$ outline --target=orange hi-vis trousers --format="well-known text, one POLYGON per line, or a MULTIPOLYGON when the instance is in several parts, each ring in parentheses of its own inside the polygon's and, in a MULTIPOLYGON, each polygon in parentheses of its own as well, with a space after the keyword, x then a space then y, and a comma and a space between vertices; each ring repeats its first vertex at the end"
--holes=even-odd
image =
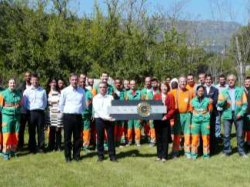
POLYGON ((178 155, 179 153, 180 145, 180 141, 182 137, 182 134, 184 134, 184 151, 186 156, 191 156, 191 131, 190 127, 191 121, 191 114, 189 113, 180 113, 176 115, 176 117, 175 124, 173 128, 174 137, 173 146, 173 155, 178 155))
POLYGON ((116 121, 115 126, 114 133, 116 145, 118 145, 118 147, 121 143, 121 140, 123 136, 124 138, 125 130, 124 125, 124 121, 116 121))
POLYGON ((144 127, 145 135, 146 137, 150 137, 150 142, 152 143, 156 143, 156 138, 154 124, 152 120, 148 120, 150 121, 145 121, 144 123, 144 127))
POLYGON ((200 133, 202 135, 203 147, 203 153, 205 158, 208 157, 210 157, 210 122, 208 121, 195 122, 193 121, 191 126, 192 142, 192 147, 191 154, 192 158, 196 159, 198 155, 199 137, 200 133))
POLYGON ((132 144, 133 138, 133 129, 135 132, 135 140, 136 144, 140 144, 141 138, 141 124, 139 120, 128 120, 127 131, 128 140, 128 144, 132 144))

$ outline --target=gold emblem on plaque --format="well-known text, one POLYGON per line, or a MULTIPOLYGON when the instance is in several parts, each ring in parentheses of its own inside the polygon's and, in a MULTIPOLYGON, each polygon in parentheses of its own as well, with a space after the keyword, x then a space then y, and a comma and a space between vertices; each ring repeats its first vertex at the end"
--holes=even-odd
POLYGON ((151 113, 151 105, 145 102, 141 102, 143 103, 139 103, 137 107, 137 110, 138 114, 142 117, 149 117, 151 113))

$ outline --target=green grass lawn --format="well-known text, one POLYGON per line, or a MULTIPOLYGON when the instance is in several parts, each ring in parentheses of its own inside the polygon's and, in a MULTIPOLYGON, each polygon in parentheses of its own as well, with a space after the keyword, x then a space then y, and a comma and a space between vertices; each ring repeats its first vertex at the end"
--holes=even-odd
MULTIPOLYGON (((23 186, 27 187, 34 186, 49 186, 53 187, 70 186, 81 186, 112 187, 110 186, 119 187, 125 186, 132 187, 147 186, 151 187, 164 186, 206 187, 208 186, 217 187, 223 186, 228 187, 232 186, 246 187, 250 187, 250 159, 243 159, 236 153, 227 158, 222 158, 220 154, 214 156, 209 159, 204 159, 200 157, 196 161, 188 160, 182 156, 176 160, 169 160, 165 163, 155 161, 156 157, 156 149, 146 144, 138 148, 135 146, 121 148, 117 149, 118 164, 110 162, 107 156, 105 161, 101 163, 97 163, 97 156, 95 151, 87 154, 83 152, 81 154, 82 159, 80 163, 74 162, 66 165, 63 152, 56 152, 32 155, 25 151, 20 153, 18 158, 14 158, 9 161, 0 160, 0 187, 13 186, 23 186)), ((233 138, 233 147, 236 146, 235 138, 233 138)))

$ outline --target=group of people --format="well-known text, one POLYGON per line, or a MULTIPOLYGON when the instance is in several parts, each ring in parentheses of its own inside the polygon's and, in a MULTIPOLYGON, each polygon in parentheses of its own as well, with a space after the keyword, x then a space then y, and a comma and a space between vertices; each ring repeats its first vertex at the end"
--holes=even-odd
POLYGON ((227 76, 219 75, 219 85, 213 85, 213 77, 209 74, 200 73, 196 84, 194 75, 180 76, 179 79, 167 77, 165 81, 159 82, 156 78, 146 77, 143 89, 139 90, 135 80, 123 80, 115 77, 114 86, 108 84, 109 78, 108 73, 102 73, 100 83, 94 84, 94 78, 89 78, 84 74, 79 75, 71 74, 69 78, 69 86, 66 87, 66 82, 62 79, 50 78, 45 90, 40 85, 38 75, 26 71, 24 84, 17 90, 15 79, 11 78, 8 83, 8 89, 1 89, 0 96, 1 126, 0 131, 0 148, 4 161, 16 156, 17 148, 23 150, 25 126, 28 124, 29 137, 28 146, 30 152, 34 154, 38 152, 42 154, 45 150, 45 128, 49 135, 47 150, 52 151, 62 151, 62 129, 64 133, 64 150, 66 162, 71 162, 72 158, 79 162, 81 149, 89 152, 91 147, 97 148, 99 162, 104 161, 104 149, 108 149, 110 161, 117 162, 115 148, 123 146, 130 146, 134 144, 139 147, 142 142, 148 142, 152 146, 157 146, 157 161, 167 162, 169 142, 172 142, 172 155, 175 160, 179 155, 183 146, 185 157, 195 160, 202 151, 204 158, 209 158, 218 151, 218 144, 222 141, 221 126, 222 120, 224 127, 223 156, 229 156, 232 152, 230 141, 233 122, 236 128, 237 144, 239 154, 244 158, 248 157, 244 149, 245 145, 250 146, 250 77, 246 77, 244 87, 236 87, 236 76, 232 74, 227 76), (117 121, 111 117, 108 110, 111 105, 112 100, 161 100, 163 105, 167 106, 167 113, 163 115, 162 120, 129 120, 117 121), (73 148, 73 158, 71 153, 73 148))

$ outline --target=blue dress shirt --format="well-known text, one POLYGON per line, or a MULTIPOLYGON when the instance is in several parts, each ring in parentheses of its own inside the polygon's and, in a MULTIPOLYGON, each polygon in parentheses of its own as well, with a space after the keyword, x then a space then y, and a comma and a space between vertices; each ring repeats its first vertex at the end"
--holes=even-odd
POLYGON ((235 98, 235 88, 231 89, 230 87, 229 89, 229 93, 231 100, 231 107, 232 111, 235 111, 235 103, 236 105, 235 98))
POLYGON ((23 105, 25 109, 30 110, 44 110, 47 106, 47 95, 45 90, 41 87, 40 86, 36 88, 32 86, 31 87, 26 89, 23 94, 23 105))

